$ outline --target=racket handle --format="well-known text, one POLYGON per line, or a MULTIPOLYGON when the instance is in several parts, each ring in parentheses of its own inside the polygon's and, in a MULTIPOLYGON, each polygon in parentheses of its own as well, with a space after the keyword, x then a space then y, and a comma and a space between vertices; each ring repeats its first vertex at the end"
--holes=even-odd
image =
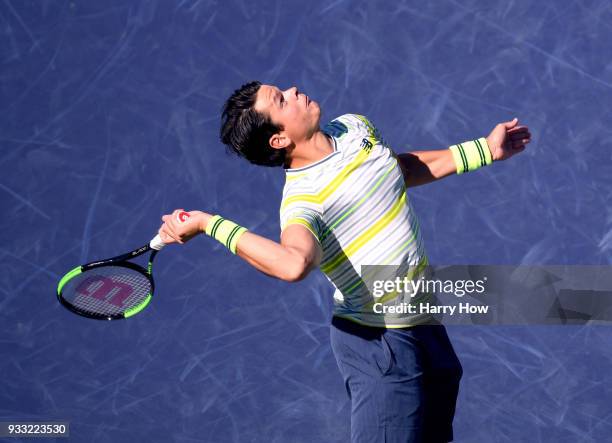
POLYGON ((160 235, 158 234, 150 241, 149 246, 153 249, 158 251, 167 245, 162 241, 162 240, 160 235))
MULTIPOLYGON (((152 249, 159 251, 160 250, 167 245, 165 244, 158 233, 150 242, 149 245, 152 249)), ((181 223, 185 222, 190 216, 191 215, 187 212, 183 211, 178 214, 177 215, 177 220, 180 224, 181 223)))

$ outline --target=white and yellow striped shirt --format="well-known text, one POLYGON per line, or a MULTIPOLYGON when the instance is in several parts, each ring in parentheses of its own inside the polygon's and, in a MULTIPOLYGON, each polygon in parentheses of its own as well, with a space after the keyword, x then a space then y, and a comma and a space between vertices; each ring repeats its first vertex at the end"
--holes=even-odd
POLYGON ((429 315, 377 313, 373 307, 376 302, 384 302, 385 306, 409 303, 416 299, 404 294, 388 294, 379 299, 374 297, 362 279, 361 265, 408 265, 422 270, 427 263, 418 221, 406 194, 405 182, 396 156, 382 139, 378 131, 365 117, 347 113, 337 118, 324 127, 323 131, 334 140, 334 152, 316 163, 298 169, 286 169, 286 179, 280 211, 281 231, 290 224, 298 223, 310 230, 322 246, 323 256, 320 268, 336 289, 334 295, 334 314, 369 326, 388 327, 407 327, 423 323, 430 319, 429 315))

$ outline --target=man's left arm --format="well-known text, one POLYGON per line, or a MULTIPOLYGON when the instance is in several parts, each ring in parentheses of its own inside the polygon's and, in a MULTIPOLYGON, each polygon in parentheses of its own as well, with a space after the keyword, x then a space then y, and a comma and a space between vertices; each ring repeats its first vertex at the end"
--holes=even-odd
POLYGON ((455 145, 449 148, 442 150, 415 151, 397 155, 407 187, 418 186, 432 182, 453 174, 471 171, 480 166, 495 161, 505 160, 523 151, 532 138, 528 127, 518 125, 518 118, 511 121, 497 124, 487 137, 463 144, 455 145))

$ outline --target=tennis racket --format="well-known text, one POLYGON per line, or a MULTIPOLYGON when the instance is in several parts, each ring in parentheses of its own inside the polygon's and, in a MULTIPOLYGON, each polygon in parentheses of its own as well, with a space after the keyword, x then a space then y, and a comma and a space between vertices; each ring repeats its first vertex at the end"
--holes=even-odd
MULTIPOLYGON (((154 290, 154 282, 152 274, 152 267, 155 256, 165 245, 158 233, 148 244, 127 253, 118 256, 81 265, 69 271, 59 282, 57 289, 57 296, 60 304, 72 312, 90 318, 104 320, 114 320, 128 318, 140 312, 150 303, 154 290), (151 251, 146 269, 131 260, 144 254, 151 251)), ((183 211, 177 214, 178 221, 183 222, 190 217, 189 213, 183 211)))

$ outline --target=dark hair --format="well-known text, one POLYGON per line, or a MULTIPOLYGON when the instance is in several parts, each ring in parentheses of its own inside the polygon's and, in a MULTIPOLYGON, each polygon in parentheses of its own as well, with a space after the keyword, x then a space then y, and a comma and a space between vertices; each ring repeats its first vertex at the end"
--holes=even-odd
POLYGON ((223 107, 220 134, 221 141, 233 152, 245 158, 253 164, 268 166, 284 166, 286 155, 285 149, 275 149, 269 146, 269 140, 272 135, 283 130, 281 126, 275 125, 268 116, 254 110, 257 93, 262 83, 258 81, 253 81, 243 85, 230 96, 223 107))

